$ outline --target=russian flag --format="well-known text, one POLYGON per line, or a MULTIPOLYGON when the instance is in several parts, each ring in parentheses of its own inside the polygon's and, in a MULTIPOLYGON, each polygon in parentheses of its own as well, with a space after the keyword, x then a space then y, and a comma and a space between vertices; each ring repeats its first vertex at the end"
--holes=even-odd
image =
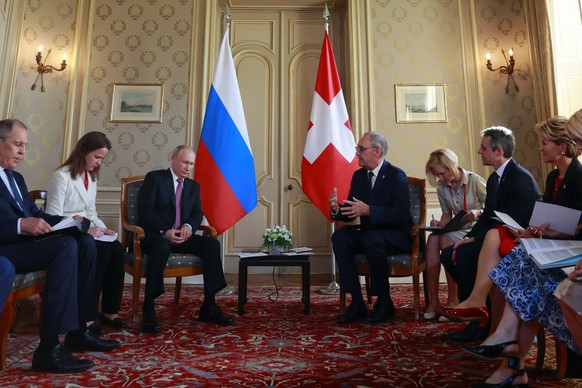
POLYGON ((221 234, 256 207, 257 197, 254 161, 246 125, 242 102, 229 42, 227 28, 221 45, 207 104, 195 165, 194 178, 200 185, 202 209, 209 223, 221 234))

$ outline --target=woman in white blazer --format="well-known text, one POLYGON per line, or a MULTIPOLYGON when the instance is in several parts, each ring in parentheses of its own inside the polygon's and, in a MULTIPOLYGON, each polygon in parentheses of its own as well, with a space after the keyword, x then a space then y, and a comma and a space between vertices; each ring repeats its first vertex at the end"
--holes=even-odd
MULTIPOLYGON (((118 329, 126 327, 118 314, 120 303, 119 293, 124 279, 124 253, 115 231, 109 229, 99 218, 96 211, 97 180, 101 164, 111 147, 111 143, 104 133, 95 131, 86 134, 81 138, 68 158, 51 176, 47 193, 47 205, 46 212, 50 214, 68 216, 81 215, 90 220, 91 224, 88 233, 95 237, 97 252, 96 275, 95 281, 97 298, 102 293, 102 303, 100 317, 100 323, 118 329)), ((101 328, 96 326, 97 333, 102 332, 101 328)))

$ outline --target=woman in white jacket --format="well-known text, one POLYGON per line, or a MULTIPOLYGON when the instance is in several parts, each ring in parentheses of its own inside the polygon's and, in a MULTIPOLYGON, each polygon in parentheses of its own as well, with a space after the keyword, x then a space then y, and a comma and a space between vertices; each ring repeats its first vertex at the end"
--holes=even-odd
MULTIPOLYGON (((81 215, 92 221, 88 232, 96 239, 97 256, 95 285, 97 299, 102 293, 102 304, 100 316, 100 323, 117 329, 125 328, 125 324, 118 315, 120 303, 120 291, 124 278, 124 254, 121 244, 116 238, 116 232, 107 228, 97 215, 96 206, 97 180, 101 164, 111 148, 111 143, 104 133, 95 131, 86 134, 80 138, 76 146, 66 161, 51 176, 47 193, 47 204, 46 213, 66 216, 81 215)), ((97 332, 102 331, 97 326, 97 332)))

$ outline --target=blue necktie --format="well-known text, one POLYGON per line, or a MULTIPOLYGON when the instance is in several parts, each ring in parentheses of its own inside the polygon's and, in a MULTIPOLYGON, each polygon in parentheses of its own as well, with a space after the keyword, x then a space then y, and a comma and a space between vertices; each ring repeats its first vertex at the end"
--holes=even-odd
POLYGON ((21 209, 24 213, 26 217, 30 217, 31 215, 29 209, 26 208, 21 197, 17 188, 13 173, 13 171, 8 169, 4 170, 7 176, 9 184, 13 193, 13 196, 16 201, 21 209))

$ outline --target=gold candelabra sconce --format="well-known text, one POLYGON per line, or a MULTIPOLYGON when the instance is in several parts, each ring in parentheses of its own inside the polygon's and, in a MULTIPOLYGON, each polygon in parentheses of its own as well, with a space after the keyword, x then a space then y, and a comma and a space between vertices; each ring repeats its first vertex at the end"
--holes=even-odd
POLYGON ((46 65, 45 62, 49 58, 52 49, 49 49, 45 58, 44 61, 42 56, 43 46, 39 45, 36 57, 37 69, 38 73, 34 83, 31 87, 31 90, 35 90, 39 76, 41 81, 41 92, 45 92, 45 90, 43 78, 43 74, 47 73, 51 73, 54 71, 60 72, 66 69, 67 63, 66 64, 67 55, 63 53, 62 61, 59 69, 50 65, 46 65))
POLYGON ((501 66, 497 68, 493 68, 491 60, 491 54, 488 52, 486 55, 486 65, 487 69, 493 72, 499 71, 500 74, 505 74, 508 76, 507 80, 506 89, 506 93, 509 93, 509 87, 510 79, 512 80, 516 92, 519 92, 519 88, 514 79, 513 74, 515 64, 515 60, 513 56, 513 50, 512 47, 509 51, 509 61, 507 58, 505 51, 502 49, 501 51, 505 60, 506 64, 501 66))

